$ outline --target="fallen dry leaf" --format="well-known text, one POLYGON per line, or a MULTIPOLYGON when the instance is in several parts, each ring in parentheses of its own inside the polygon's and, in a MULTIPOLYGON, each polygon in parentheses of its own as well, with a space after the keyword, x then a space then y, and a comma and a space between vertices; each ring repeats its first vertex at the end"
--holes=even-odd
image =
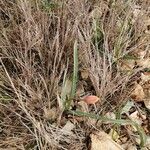
POLYGON ((130 96, 134 101, 139 102, 144 100, 145 96, 144 90, 143 89, 141 85, 136 83, 134 91, 132 92, 130 96))
POLYGON ((64 135, 73 135, 73 132, 72 131, 75 127, 75 125, 69 121, 67 121, 67 123, 65 125, 62 129, 64 135))
POLYGON ((120 145, 126 150, 138 150, 136 149, 136 145, 134 145, 132 141, 129 140, 127 141, 123 144, 120 145))
POLYGON ((120 70, 123 71, 128 71, 132 70, 135 66, 135 60, 133 59, 125 59, 127 60, 122 60, 119 66, 120 70))
POLYGON ((150 68, 150 58, 144 58, 146 59, 141 59, 136 61, 137 65, 144 68, 150 68))
POLYGON ((145 107, 148 109, 150 109, 150 84, 148 83, 144 85, 145 98, 144 101, 145 107))
MULTIPOLYGON (((145 119, 146 121, 146 115, 144 114, 139 113, 141 114, 138 113, 140 112, 136 111, 127 116, 130 118, 130 119, 136 123, 141 126, 144 121, 145 119)), ((134 126, 132 126, 132 128, 129 127, 131 131, 137 131, 137 128, 134 126)))
POLYGON ((124 150, 120 145, 113 141, 109 135, 104 132, 100 131, 98 132, 93 133, 90 135, 91 141, 91 149, 89 150, 124 150))
MULTIPOLYGON (((141 60, 144 59, 145 55, 146 55, 146 51, 144 50, 142 49, 144 48, 138 48, 140 49, 136 49, 134 52, 134 56, 135 54, 137 58, 141 60)), ((137 63, 137 60, 136 61, 137 63)))
POLYGON ((146 108, 150 110, 150 97, 149 99, 145 99, 144 102, 146 108))
POLYGON ((143 72, 145 73, 141 73, 141 77, 142 83, 144 83, 148 81, 150 81, 150 72, 143 72))
POLYGON ((127 149, 128 150, 137 150, 136 146, 134 145, 129 145, 127 149))
POLYGON ((84 102, 88 104, 94 104, 99 101, 100 101, 100 98, 96 96, 92 95, 88 96, 85 96, 83 99, 84 102))
POLYGON ((136 111, 134 112, 129 115, 130 119, 137 123, 137 124, 141 125, 143 123, 143 119, 146 119, 146 116, 144 115, 143 114, 141 118, 138 111, 136 111))

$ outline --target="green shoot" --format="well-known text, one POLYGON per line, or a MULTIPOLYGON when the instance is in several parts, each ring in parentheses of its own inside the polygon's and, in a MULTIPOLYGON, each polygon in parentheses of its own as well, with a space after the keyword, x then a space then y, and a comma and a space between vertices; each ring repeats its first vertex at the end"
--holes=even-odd
POLYGON ((70 98, 73 99, 75 97, 77 84, 78 72, 78 54, 77 45, 77 41, 75 41, 74 46, 74 54, 73 55, 74 59, 73 57, 74 63, 73 73, 72 86, 70 98))
POLYGON ((63 97, 63 100, 65 97, 65 101, 64 104, 65 110, 69 110, 71 105, 72 101, 74 98, 76 94, 77 81, 78 75, 78 56, 77 45, 77 41, 75 41, 74 45, 73 58, 74 62, 73 73, 72 81, 71 85, 69 82, 69 86, 70 84, 68 91, 71 93, 69 94, 71 95, 66 95, 66 93, 63 97), (70 88, 72 90, 70 91, 69 90, 70 88))
POLYGON ((140 141, 140 146, 143 147, 144 147, 144 146, 146 142, 146 136, 142 128, 136 123, 131 120, 117 119, 112 119, 105 117, 100 116, 95 114, 87 113, 80 111, 71 111, 71 110, 67 113, 71 113, 70 114, 82 117, 87 117, 92 118, 98 120, 100 120, 104 122, 117 124, 120 125, 130 125, 134 126, 137 130, 139 134, 141 142, 140 141))

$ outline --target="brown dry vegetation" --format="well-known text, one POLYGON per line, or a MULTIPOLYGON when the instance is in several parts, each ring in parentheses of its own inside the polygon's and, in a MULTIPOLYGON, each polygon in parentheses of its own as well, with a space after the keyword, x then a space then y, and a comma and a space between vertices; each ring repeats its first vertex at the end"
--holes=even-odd
POLYGON ((74 66, 73 57, 75 44, 77 41, 78 59, 78 75, 77 90, 79 91, 72 100, 72 108, 68 108, 74 110, 78 108, 76 104, 80 95, 80 86, 84 87, 84 91, 83 95, 90 93, 99 97, 101 101, 96 104, 96 113, 93 106, 89 106, 89 111, 98 114, 102 116, 111 111, 117 111, 129 98, 131 81, 138 80, 138 73, 145 68, 135 66, 131 72, 127 73, 120 70, 120 65, 127 56, 134 55, 137 50, 149 51, 149 34, 150 21, 148 25, 148 17, 149 1, 129 0, 118 0, 114 1, 110 0, 92 0, 88 1, 84 0, 57 0, 53 1, 45 0, 0 0, 0 148, 25 150, 26 149, 37 149, 41 150, 62 149, 75 150, 88 149, 87 142, 87 138, 93 129, 108 131, 108 129, 113 127, 113 124, 105 125, 103 123, 91 125, 86 119, 76 118, 63 109, 61 103, 61 94, 65 73, 68 80, 71 80, 74 66), (69 119, 75 126, 73 133, 68 135, 62 129, 69 119), (85 71, 89 76, 85 79, 80 75, 85 71), (142 13, 135 13, 140 9, 142 13))

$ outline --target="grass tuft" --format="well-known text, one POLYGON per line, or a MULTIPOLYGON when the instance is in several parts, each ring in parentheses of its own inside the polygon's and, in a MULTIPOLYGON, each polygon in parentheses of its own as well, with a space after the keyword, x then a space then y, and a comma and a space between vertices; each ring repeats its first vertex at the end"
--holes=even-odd
MULTIPOLYGON (((139 52, 143 51, 147 54, 143 58, 149 58, 149 37, 148 6, 149 1, 121 0, 110 1, 106 0, 97 1, 73 0, 41 0, 0 0, 0 149, 40 149, 49 150, 62 149, 77 150, 88 149, 86 142, 89 131, 93 131, 93 128, 97 130, 102 130, 108 133, 109 129, 115 127, 116 123, 118 129, 124 126, 124 133, 128 132, 124 125, 131 125, 135 126, 141 138, 141 147, 145 144, 144 134, 141 128, 131 120, 121 119, 122 115, 122 104, 125 104, 129 99, 133 82, 139 81, 139 74, 149 69, 140 67, 136 63, 132 70, 128 73, 122 71, 123 67, 121 65, 130 59, 135 61, 140 60, 139 52), (96 95, 101 99, 95 106, 97 111, 95 113, 92 105, 85 106, 80 100, 81 92, 83 96, 88 95, 96 95), (73 127, 71 135, 67 135, 62 130, 69 120, 73 127), (118 115, 116 120, 100 117, 110 112, 118 111, 118 115), (89 124, 88 117, 98 120, 102 120, 102 124, 89 124), (89 113, 77 111, 81 109, 89 113), (104 124, 109 121, 108 125, 104 124)), ((127 133, 127 139, 132 140, 127 133)))

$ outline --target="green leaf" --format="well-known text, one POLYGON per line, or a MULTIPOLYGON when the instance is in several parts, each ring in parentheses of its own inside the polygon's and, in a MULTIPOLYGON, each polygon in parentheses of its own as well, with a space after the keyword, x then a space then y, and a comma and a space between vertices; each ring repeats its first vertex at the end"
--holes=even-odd
POLYGON ((134 106, 134 102, 132 101, 127 101, 127 102, 123 108, 122 107, 121 114, 126 113, 128 113, 132 106, 133 107, 134 106))

